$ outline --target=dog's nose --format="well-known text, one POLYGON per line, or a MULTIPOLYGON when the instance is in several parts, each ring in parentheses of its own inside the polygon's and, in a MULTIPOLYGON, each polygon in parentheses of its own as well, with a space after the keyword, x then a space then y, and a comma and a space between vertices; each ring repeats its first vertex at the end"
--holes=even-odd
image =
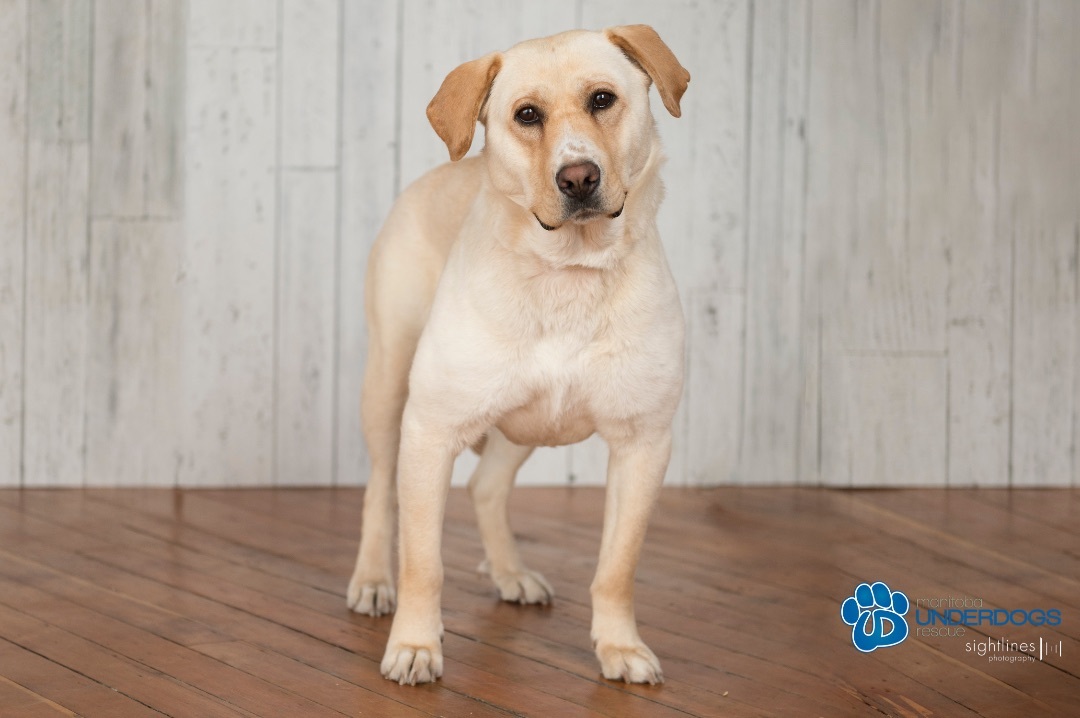
POLYGON ((599 184, 601 175, 599 167, 594 162, 583 162, 583 163, 565 166, 558 171, 556 178, 557 184, 561 192, 568 196, 582 201, 593 194, 599 184))

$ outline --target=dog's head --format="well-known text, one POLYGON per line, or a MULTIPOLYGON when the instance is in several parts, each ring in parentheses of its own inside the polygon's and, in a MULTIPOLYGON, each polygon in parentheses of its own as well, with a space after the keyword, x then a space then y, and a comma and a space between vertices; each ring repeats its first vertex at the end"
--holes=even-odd
POLYGON ((674 116, 680 116, 680 100, 688 85, 689 74, 650 26, 636 25, 610 28, 602 32, 573 31, 520 44, 503 53, 493 53, 452 70, 427 109, 429 121, 448 147, 452 161, 463 157, 471 145, 477 120, 486 126, 485 158, 494 187, 531 213, 544 229, 553 230, 567 222, 582 223, 620 216, 630 188, 643 169, 653 149, 655 129, 648 98, 650 83, 655 83, 666 108, 674 116))

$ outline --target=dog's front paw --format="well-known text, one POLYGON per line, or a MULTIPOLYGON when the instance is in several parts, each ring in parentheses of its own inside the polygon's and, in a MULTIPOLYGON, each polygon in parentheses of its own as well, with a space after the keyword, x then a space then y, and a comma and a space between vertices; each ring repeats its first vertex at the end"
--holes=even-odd
POLYGON ((617 645, 598 643, 596 647, 596 654, 600 662, 603 676, 610 680, 622 680, 629 683, 647 683, 655 685, 663 682, 663 675, 657 656, 641 641, 630 645, 617 645))
POLYGON ((490 568, 489 562, 485 560, 477 569, 482 573, 489 574, 499 591, 500 597, 503 601, 514 602, 522 604, 550 604, 554 597, 554 591, 552 587, 542 574, 523 567, 515 571, 495 571, 490 568))
POLYGON ((347 604, 350 609, 357 613, 378 617, 392 613, 395 607, 395 592, 392 580, 389 575, 379 578, 373 578, 359 571, 353 574, 348 587, 347 596, 347 604))
POLYGON ((381 665, 381 673, 386 678, 397 682, 402 685, 433 682, 442 676, 443 668, 443 660, 441 647, 438 643, 423 645, 413 645, 392 643, 387 646, 381 665))

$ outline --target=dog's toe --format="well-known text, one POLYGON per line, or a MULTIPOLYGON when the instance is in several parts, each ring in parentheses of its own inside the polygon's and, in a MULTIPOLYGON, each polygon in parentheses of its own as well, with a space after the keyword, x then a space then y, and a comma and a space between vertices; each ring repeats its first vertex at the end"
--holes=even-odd
POLYGON ((663 675, 657 656, 643 643, 628 646, 598 645, 595 652, 601 664, 603 676, 610 680, 622 680, 629 683, 647 683, 655 685, 663 682, 663 675))
POLYGON ((402 685, 406 684, 413 685, 432 682, 441 677, 443 668, 441 650, 437 647, 427 647, 407 645, 388 646, 381 665, 381 671, 383 676, 402 685))
POLYGON ((394 612, 396 597, 394 587, 389 580, 376 581, 366 580, 355 576, 349 585, 347 596, 347 604, 350 609, 357 613, 376 617, 394 612))
POLYGON ((492 575, 493 579, 499 591, 500 598, 505 601, 526 604, 550 604, 554 597, 554 590, 544 576, 538 572, 527 569, 523 569, 519 571, 492 575))

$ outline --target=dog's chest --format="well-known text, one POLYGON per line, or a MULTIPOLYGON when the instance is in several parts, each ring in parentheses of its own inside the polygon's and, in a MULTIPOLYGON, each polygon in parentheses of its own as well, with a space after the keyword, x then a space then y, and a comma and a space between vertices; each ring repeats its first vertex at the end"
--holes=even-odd
POLYGON ((514 378, 516 395, 521 399, 513 407, 506 411, 497 423, 498 428, 513 441, 520 444, 556 446, 579 442, 590 436, 596 429, 591 407, 593 397, 590 389, 595 386, 597 369, 595 360, 596 346, 572 337, 563 336, 541 340, 533 347, 514 378))

